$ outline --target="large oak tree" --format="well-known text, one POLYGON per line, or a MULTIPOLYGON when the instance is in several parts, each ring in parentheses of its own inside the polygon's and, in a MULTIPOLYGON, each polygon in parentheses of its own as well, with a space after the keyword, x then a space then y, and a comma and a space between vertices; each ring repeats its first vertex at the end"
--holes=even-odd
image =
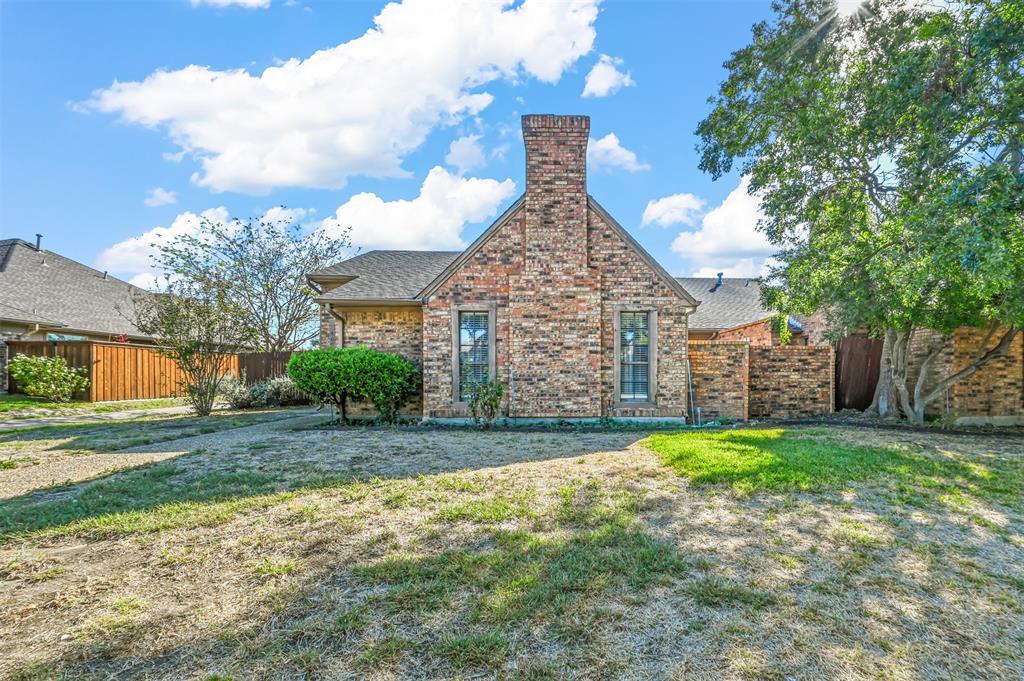
POLYGON ((729 74, 711 101, 711 111, 698 127, 701 168, 717 178, 736 169, 751 176, 750 189, 761 198, 765 217, 759 227, 780 248, 767 281, 765 300, 779 310, 806 314, 824 310, 835 333, 864 329, 885 339, 878 401, 884 414, 895 404, 909 420, 922 421, 926 407, 952 385, 1007 352, 1024 322, 1024 11, 1020 0, 870 1, 842 12, 831 0, 790 0, 773 4, 776 17, 753 27, 752 41, 725 64, 729 74), (923 380, 956 327, 987 328, 984 345, 967 366, 929 382, 923 380), (914 343, 924 346, 918 362, 912 361, 914 343))

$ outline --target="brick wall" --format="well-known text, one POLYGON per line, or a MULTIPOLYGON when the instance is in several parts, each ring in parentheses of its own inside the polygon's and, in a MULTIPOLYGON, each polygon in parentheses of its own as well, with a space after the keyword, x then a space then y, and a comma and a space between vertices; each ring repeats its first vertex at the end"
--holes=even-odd
POLYGON ((599 274, 588 266, 586 155, 590 119, 585 116, 540 116, 523 116, 522 127, 526 153, 526 188, 523 212, 523 263, 510 283, 509 309, 515 346, 509 358, 515 375, 517 413, 530 417, 597 416, 601 413, 600 371, 601 367, 600 327, 601 303, 599 274))
POLYGON ((778 334, 773 332, 770 321, 762 320, 718 332, 715 336, 715 340, 731 341, 744 340, 749 341, 751 345, 760 346, 778 345, 779 341, 778 334))
POLYGON ((495 354, 497 378, 508 386, 509 381, 511 322, 509 307, 510 288, 523 261, 523 217, 522 210, 509 217, 501 228, 494 232, 490 239, 445 282, 424 306, 423 327, 424 389, 424 416, 438 418, 466 415, 463 411, 456 410, 453 401, 453 380, 451 323, 453 305, 484 303, 496 305, 495 354))
POLYGON ((600 322, 601 372, 601 395, 606 412, 612 417, 686 417, 688 410, 687 345, 687 313, 683 302, 622 239, 597 211, 590 209, 588 217, 589 265, 600 276, 601 316, 600 322), (657 385, 656 408, 608 408, 615 398, 615 360, 614 351, 615 315, 622 306, 635 306, 657 310, 657 385))
POLYGON ((749 406, 749 344, 744 341, 689 341, 689 357, 693 374, 693 409, 700 408, 702 421, 724 418, 747 421, 749 406))
MULTIPOLYGON (((991 417, 1024 416, 1024 338, 1019 334, 1014 340, 1008 356, 992 361, 964 380, 953 385, 936 401, 926 407, 926 414, 933 416, 968 417, 991 417)), ((942 378, 965 367, 972 362, 986 334, 986 329, 959 328, 948 338, 933 330, 922 330, 917 332, 911 342, 908 372, 908 388, 913 389, 920 363, 931 347, 941 346, 941 352, 934 361, 925 382, 925 391, 932 389, 942 378)), ((988 347, 995 346, 1002 334, 998 331, 989 342, 988 347)))
POLYGON ((779 346, 771 347, 751 346, 750 350, 749 373, 749 418, 797 418, 832 413, 834 402, 834 349, 830 346, 779 346))

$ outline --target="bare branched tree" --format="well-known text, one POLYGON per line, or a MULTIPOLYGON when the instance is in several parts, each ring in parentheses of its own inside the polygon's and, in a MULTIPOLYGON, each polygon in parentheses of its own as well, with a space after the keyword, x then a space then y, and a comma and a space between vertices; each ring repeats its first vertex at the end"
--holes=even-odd
POLYGON ((287 351, 303 347, 318 336, 318 310, 314 300, 315 293, 306 278, 309 273, 323 268, 351 254, 348 233, 331 237, 319 229, 305 235, 299 226, 288 222, 263 219, 222 223, 204 221, 198 234, 182 236, 170 244, 159 246, 155 261, 170 280, 185 280, 196 286, 222 291, 241 315, 241 321, 252 330, 256 342, 253 349, 263 351, 287 351))

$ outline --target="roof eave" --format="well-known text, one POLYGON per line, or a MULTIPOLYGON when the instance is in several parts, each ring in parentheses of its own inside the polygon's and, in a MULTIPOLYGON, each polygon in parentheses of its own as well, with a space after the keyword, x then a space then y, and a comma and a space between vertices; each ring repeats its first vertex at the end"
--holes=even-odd
POLYGON ((332 305, 332 307, 345 306, 421 306, 423 302, 419 299, 409 298, 348 298, 344 299, 320 297, 314 299, 316 303, 332 305))

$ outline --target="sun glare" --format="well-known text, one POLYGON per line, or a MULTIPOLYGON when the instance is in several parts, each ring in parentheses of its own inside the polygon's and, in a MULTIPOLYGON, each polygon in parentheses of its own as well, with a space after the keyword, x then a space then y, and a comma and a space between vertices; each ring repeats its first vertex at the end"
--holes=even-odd
POLYGON ((836 13, 843 18, 848 18, 859 14, 863 7, 864 1, 862 0, 836 0, 836 13))

